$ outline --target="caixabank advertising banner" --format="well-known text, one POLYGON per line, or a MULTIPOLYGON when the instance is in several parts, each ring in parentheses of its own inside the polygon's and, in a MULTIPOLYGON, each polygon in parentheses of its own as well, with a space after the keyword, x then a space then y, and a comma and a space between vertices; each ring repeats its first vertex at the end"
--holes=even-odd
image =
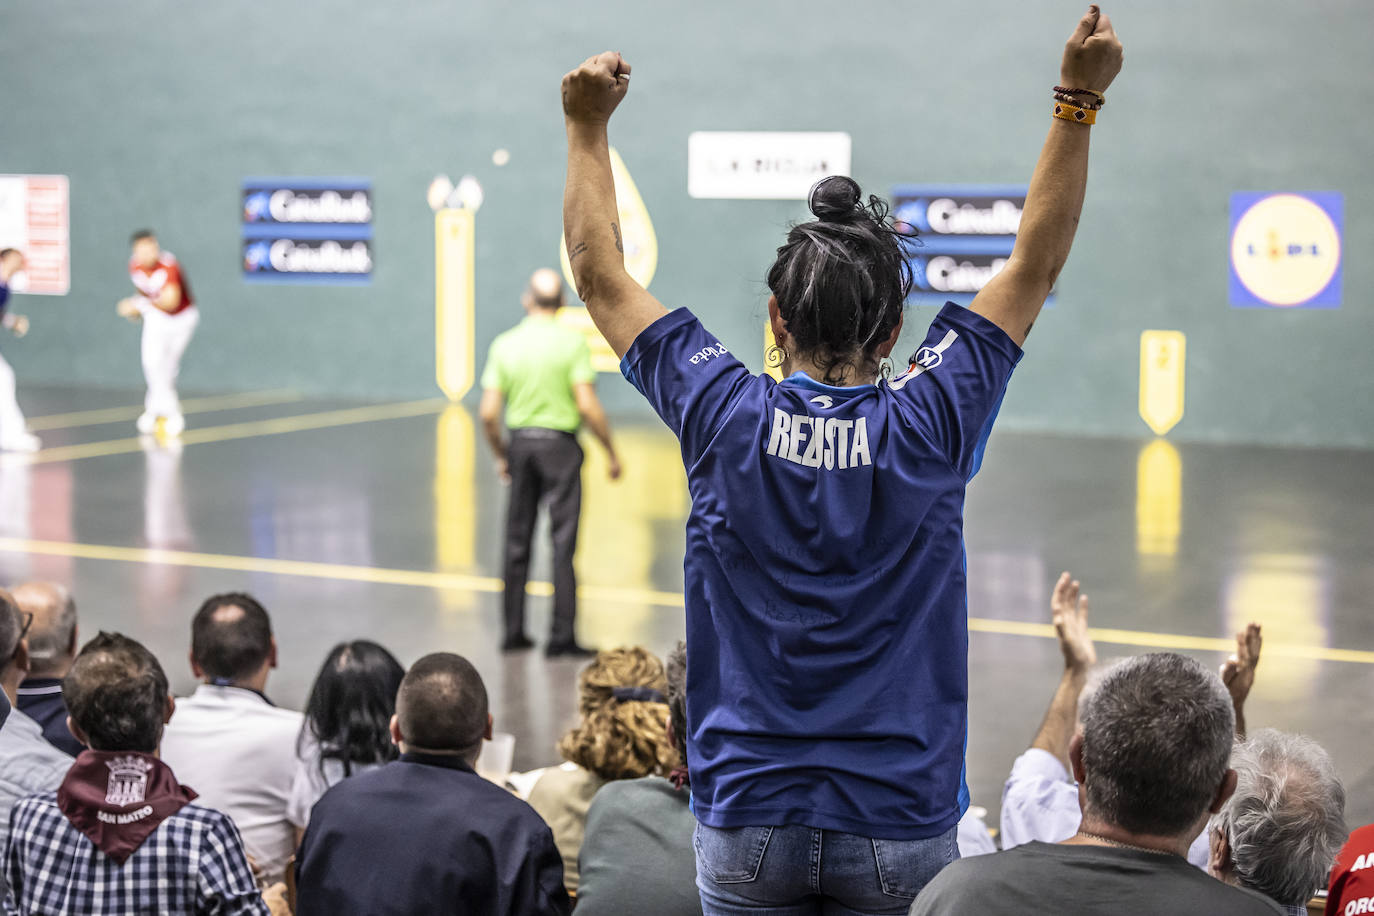
POLYGON ((241 198, 242 222, 241 262, 245 281, 263 283, 360 284, 370 282, 373 265, 372 196, 370 180, 358 178, 291 178, 253 178, 244 180, 241 198))
POLYGON ((1028 189, 1026 185, 907 185, 893 189, 893 218, 899 223, 915 231, 915 238, 907 242, 913 281, 911 303, 940 305, 949 300, 967 306, 988 281, 1004 267, 1012 251, 1028 189))

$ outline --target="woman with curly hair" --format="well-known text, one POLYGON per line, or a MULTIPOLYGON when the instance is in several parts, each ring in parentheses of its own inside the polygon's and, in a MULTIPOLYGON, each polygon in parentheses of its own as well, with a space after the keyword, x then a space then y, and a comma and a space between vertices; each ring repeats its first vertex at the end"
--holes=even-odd
POLYGON ((679 755, 668 738, 667 682, 662 662, 642 646, 602 651, 582 672, 579 679, 581 720, 557 744, 565 764, 547 770, 533 786, 528 801, 550 826, 564 863, 565 882, 570 893, 576 893, 579 879, 578 862, 588 808, 596 792, 607 782, 656 775, 667 776, 679 763, 679 755))

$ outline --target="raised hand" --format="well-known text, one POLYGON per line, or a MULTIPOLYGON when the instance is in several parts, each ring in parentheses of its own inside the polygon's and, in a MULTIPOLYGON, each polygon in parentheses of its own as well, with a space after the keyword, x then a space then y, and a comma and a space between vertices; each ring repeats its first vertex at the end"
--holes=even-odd
POLYGON ((1256 668, 1258 664, 1262 642, 1261 626, 1257 623, 1250 623, 1245 630, 1236 634, 1237 650, 1221 667, 1220 676, 1237 708, 1243 704, 1253 686, 1256 668))
POLYGON ((1080 593, 1080 583, 1066 571, 1059 577, 1051 597, 1051 606, 1054 626, 1065 661, 1066 669, 1077 672, 1085 672, 1097 662, 1095 647, 1088 631, 1089 603, 1087 596, 1080 593))
POLYGON ((607 123, 611 115, 628 92, 631 68, 617 52, 605 52, 586 60, 581 66, 565 75, 562 82, 562 101, 565 117, 569 122, 607 123))
POLYGON ((1113 29, 1109 18, 1095 3, 1082 18, 1066 43, 1061 64, 1062 86, 1104 93, 1122 68, 1123 48, 1113 29))

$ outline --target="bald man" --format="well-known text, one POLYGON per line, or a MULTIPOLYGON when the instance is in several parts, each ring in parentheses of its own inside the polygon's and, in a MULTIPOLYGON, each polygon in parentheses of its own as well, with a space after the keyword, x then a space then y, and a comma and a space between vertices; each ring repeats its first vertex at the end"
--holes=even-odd
POLYGON ((580 514, 582 450, 576 436, 584 423, 605 449, 612 481, 622 473, 606 417, 595 391, 589 349, 583 335, 555 320, 564 302, 562 278, 552 269, 535 270, 521 299, 527 317, 514 328, 498 336, 492 344, 482 378, 481 417, 500 477, 510 488, 504 556, 504 636, 501 650, 508 652, 531 648, 534 644, 525 631, 525 597, 534 528, 540 503, 548 503, 554 558, 554 606, 547 657, 594 655, 575 640, 576 582, 573 562, 580 514))
POLYGON ((62 681, 70 669, 77 651, 78 629, 76 604, 69 590, 59 584, 47 582, 29 582, 16 587, 11 593, 21 612, 32 614, 33 618, 27 635, 30 665, 28 673, 17 690, 17 708, 37 722, 49 743, 72 756, 78 755, 84 748, 67 726, 68 713, 62 694, 62 681))

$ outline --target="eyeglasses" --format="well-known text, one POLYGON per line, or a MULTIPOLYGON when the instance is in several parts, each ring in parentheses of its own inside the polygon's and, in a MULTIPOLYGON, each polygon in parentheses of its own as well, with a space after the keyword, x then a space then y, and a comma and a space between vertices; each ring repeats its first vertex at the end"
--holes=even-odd
MULTIPOLYGON (((19 653, 20 644, 29 630, 33 622, 34 616, 32 612, 20 612, 20 616, 23 621, 21 629, 15 641, 13 651, 9 657, 10 660, 19 653)), ((8 658, 5 663, 8 664, 8 658)))

